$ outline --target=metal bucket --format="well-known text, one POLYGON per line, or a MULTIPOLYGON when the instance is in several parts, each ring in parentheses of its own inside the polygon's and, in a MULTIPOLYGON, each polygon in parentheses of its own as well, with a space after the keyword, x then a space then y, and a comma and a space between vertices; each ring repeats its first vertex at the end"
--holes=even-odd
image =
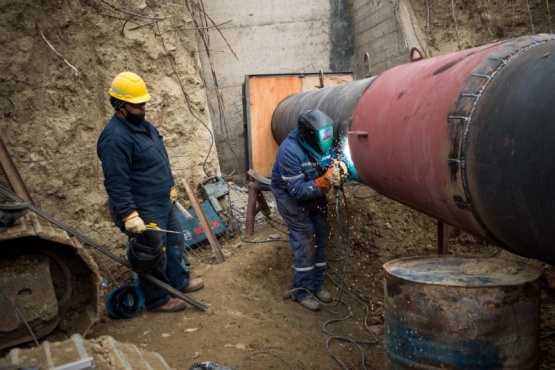
POLYGON ((477 258, 441 256, 404 258, 388 262, 383 266, 386 272, 385 283, 385 369, 537 369, 539 365, 540 296, 540 269, 517 262, 492 258, 477 258))

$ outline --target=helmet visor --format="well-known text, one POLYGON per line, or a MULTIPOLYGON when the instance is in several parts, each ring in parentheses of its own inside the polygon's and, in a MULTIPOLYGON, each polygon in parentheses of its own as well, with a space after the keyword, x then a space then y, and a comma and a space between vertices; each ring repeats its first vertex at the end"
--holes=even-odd
POLYGON ((328 125, 316 131, 316 135, 318 143, 319 148, 324 154, 332 147, 333 139, 333 125, 328 125))

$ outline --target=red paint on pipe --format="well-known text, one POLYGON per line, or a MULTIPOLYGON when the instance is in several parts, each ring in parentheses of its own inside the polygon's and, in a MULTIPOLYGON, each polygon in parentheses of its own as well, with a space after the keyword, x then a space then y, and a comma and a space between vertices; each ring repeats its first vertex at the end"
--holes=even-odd
POLYGON ((453 196, 465 193, 461 187, 460 177, 454 180, 447 164, 451 145, 448 130, 448 117, 463 90, 468 76, 491 55, 503 47, 504 43, 496 43, 443 56, 421 60, 393 68, 380 75, 358 101, 355 108, 349 135, 349 147, 354 164, 364 182, 377 191, 408 206, 470 232, 487 237, 469 209, 460 209, 453 200, 453 196))

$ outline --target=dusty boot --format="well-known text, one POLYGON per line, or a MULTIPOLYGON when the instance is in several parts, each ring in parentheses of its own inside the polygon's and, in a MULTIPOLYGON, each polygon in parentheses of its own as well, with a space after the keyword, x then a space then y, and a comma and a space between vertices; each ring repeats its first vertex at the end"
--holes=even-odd
POLYGON ((182 291, 185 293, 192 292, 200 289, 204 287, 204 283, 202 279, 200 278, 195 278, 190 280, 188 286, 182 291))
POLYGON ((300 303, 300 305, 313 311, 317 311, 320 310, 321 305, 320 304, 317 300, 311 297, 308 298, 298 302, 300 303))
POLYGON ((321 301, 325 303, 329 303, 333 301, 333 297, 332 297, 331 293, 330 293, 324 289, 321 290, 321 291, 315 294, 316 299, 317 298, 321 301))
POLYGON ((186 303, 180 299, 174 298, 170 298, 170 300, 168 301, 163 305, 154 309, 150 310, 152 312, 175 312, 183 310, 186 308, 186 303))

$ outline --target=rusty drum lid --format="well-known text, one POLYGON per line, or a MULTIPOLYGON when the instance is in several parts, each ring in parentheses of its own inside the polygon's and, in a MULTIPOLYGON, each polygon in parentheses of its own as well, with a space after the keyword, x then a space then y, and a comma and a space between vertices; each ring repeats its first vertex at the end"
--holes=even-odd
POLYGON ((421 256, 417 257, 407 257, 386 262, 383 266, 387 273, 399 278, 414 282, 437 285, 463 286, 468 287, 501 286, 512 286, 521 285, 538 279, 542 273, 541 269, 526 263, 496 258, 458 257, 450 256, 421 256))

